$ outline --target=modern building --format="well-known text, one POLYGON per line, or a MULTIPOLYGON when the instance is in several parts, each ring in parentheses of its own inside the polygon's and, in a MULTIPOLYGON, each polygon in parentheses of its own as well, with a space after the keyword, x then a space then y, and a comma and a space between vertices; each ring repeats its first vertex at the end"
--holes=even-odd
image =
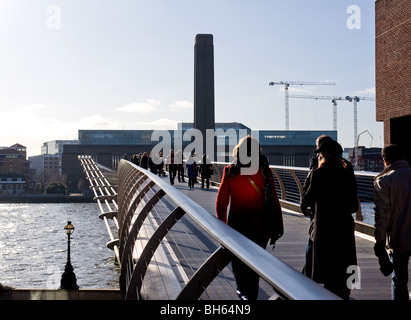
MULTIPOLYGON (((64 145, 62 157, 62 173, 67 175, 67 179, 70 190, 75 191, 80 191, 88 187, 78 159, 78 155, 91 155, 100 164, 116 170, 119 162, 125 155, 129 160, 132 154, 145 153, 149 154, 154 150, 159 151, 158 145, 168 145, 164 142, 169 139, 170 144, 168 148, 184 151, 185 156, 193 152, 202 153, 192 146, 196 143, 191 130, 195 129, 193 123, 180 123, 177 130, 78 130, 78 145, 64 145)), ((299 131, 253 130, 241 123, 216 123, 214 132, 217 148, 216 157, 218 161, 230 161, 233 148, 244 135, 251 134, 259 140, 264 154, 268 157, 270 164, 291 166, 308 167, 315 148, 315 140, 319 135, 326 134, 337 140, 337 131, 299 131)), ((164 155, 169 154, 163 148, 164 155)))
POLYGON ((36 170, 36 174, 41 175, 45 174, 48 175, 61 174, 61 158, 63 151, 63 146, 67 144, 78 144, 78 140, 53 140, 55 141, 44 142, 41 148, 41 155, 33 156, 29 157, 29 161, 31 161, 31 169, 36 170))
POLYGON ((41 155, 38 155, 29 157, 30 165, 32 173, 32 189, 42 190, 51 182, 64 182, 64 177, 62 177, 62 160, 63 146, 68 144, 73 145, 78 144, 78 140, 53 140, 55 141, 44 142, 41 148, 41 155))
POLYGON ((44 142, 42 147, 41 148, 41 155, 57 155, 61 156, 63 152, 63 146, 67 144, 78 144, 78 140, 52 140, 54 141, 44 142))
POLYGON ((57 174, 61 173, 61 159, 60 155, 56 154, 49 155, 47 154, 45 155, 41 155, 33 156, 29 157, 29 161, 31 162, 31 169, 37 170, 36 171, 36 175, 42 174, 40 175, 47 174, 57 174))
POLYGON ((9 147, 0 147, 0 194, 24 194, 27 186, 30 182, 30 163, 27 159, 26 154, 26 147, 19 144, 14 145, 9 147))
POLYGON ((411 8, 409 0, 377 0, 375 3, 375 12, 376 56, 375 60, 376 68, 376 120, 384 122, 384 145, 397 144, 403 147, 406 152, 407 159, 411 164, 411 141, 409 132, 411 125, 411 91, 409 88, 411 80, 411 8))

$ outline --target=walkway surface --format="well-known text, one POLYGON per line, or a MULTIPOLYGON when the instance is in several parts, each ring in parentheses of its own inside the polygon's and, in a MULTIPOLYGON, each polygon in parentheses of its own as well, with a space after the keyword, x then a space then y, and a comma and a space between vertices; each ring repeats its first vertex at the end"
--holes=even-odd
MULTIPOLYGON (((353 289, 351 293, 351 299, 358 300, 391 300, 391 277, 384 277, 379 270, 378 261, 374 254, 373 248, 374 244, 373 240, 368 236, 356 233, 356 241, 357 259, 360 270, 360 284, 361 288, 353 289)), ((283 215, 285 231, 283 237, 277 241, 276 247, 273 252, 271 246, 267 247, 268 251, 298 271, 302 270, 305 259, 305 250, 308 237, 307 233, 309 221, 302 214, 288 210, 283 209, 283 215)), ((174 186, 186 195, 206 209, 210 214, 215 215, 215 202, 218 190, 214 186, 209 189, 201 189, 200 184, 196 184, 194 189, 189 189, 186 183, 178 183, 177 178, 174 186)), ((411 265, 409 271, 411 275, 411 265)))

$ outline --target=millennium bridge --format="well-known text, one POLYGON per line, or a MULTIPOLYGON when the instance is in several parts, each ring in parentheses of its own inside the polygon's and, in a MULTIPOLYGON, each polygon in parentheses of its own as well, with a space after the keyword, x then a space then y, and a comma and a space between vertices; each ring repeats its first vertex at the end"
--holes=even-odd
MULTIPOLYGON (((300 211, 299 204, 302 187, 309 170, 305 168, 271 166, 283 211, 285 233, 277 242, 275 249, 263 249, 215 217, 215 203, 219 183, 225 163, 213 163, 213 186, 208 189, 203 189, 197 186, 190 190, 185 183, 170 184, 168 178, 160 177, 126 160, 121 160, 117 172, 96 163, 91 156, 81 155, 79 159, 100 210, 100 217, 104 222, 110 239, 106 246, 113 250, 120 269, 119 285, 123 300, 231 300, 238 299, 235 282, 230 266, 231 257, 235 255, 260 276, 259 299, 314 300, 334 300, 339 298, 301 273, 305 260, 309 221, 300 211)), ((379 270, 378 261, 374 254, 373 226, 362 222, 362 212, 357 212, 355 226, 358 267, 353 276, 351 299, 360 300, 391 300, 391 278, 383 276, 379 270)), ((373 203, 373 180, 376 174, 356 172, 360 203, 373 203)))

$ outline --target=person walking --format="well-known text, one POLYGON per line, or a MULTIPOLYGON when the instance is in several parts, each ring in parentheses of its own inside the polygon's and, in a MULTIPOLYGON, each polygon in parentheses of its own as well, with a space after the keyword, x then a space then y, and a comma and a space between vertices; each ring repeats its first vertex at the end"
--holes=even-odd
POLYGON ((148 169, 148 157, 146 152, 144 152, 141 157, 140 160, 140 166, 145 169, 148 169))
POLYGON ((171 148, 170 153, 167 157, 166 162, 166 171, 168 168, 169 174, 170 184, 174 186, 174 182, 176 174, 177 169, 176 160, 173 148, 172 150, 171 148))
MULTIPOLYGON (((302 273, 310 277, 311 276, 312 258, 312 241, 310 237, 308 237, 308 242, 306 248, 306 261, 302 271, 302 273)), ((310 182, 312 171, 318 168, 318 154, 314 154, 316 155, 311 159, 310 164, 310 171, 307 176, 304 182, 302 192, 302 196, 307 192, 310 182)), ((308 209, 301 200, 300 203, 300 207, 303 214, 310 219, 310 224, 313 219, 313 213, 310 206, 308 209)), ((322 135, 316 138, 316 148, 318 149, 322 142, 328 140, 332 140, 332 138, 327 135, 322 135)))
POLYGON ((205 184, 208 190, 209 189, 211 173, 212 173, 212 165, 209 160, 208 156, 205 154, 204 153, 202 160, 202 162, 199 167, 199 171, 201 178, 201 189, 202 187, 203 189, 205 184))
POLYGON ((158 158, 157 165, 157 171, 159 176, 162 177, 160 176, 165 176, 164 167, 164 162, 163 153, 160 151, 158 158))
POLYGON ((382 273, 386 276, 392 273, 392 300, 409 300, 408 281, 408 266, 411 253, 411 169, 400 147, 396 145, 388 145, 382 151, 382 157, 386 168, 375 178, 374 185, 375 221, 375 237, 376 243, 374 249, 380 263, 382 273), (392 265, 390 262, 385 249, 387 240, 390 250, 392 250, 391 259, 392 265))
POLYGON ((352 216, 358 209, 357 185, 352 166, 348 166, 346 161, 340 157, 342 148, 339 143, 333 140, 327 140, 322 142, 315 152, 319 154, 318 168, 312 171, 308 188, 302 198, 302 203, 306 208, 310 207, 313 212, 313 220, 311 224, 311 238, 313 242, 311 274, 307 275, 316 282, 323 283, 324 287, 344 299, 348 300, 351 291, 347 283, 349 275, 347 271, 350 266, 357 265, 356 251, 354 233, 354 220, 352 216))
POLYGON ((194 188, 195 180, 196 182, 198 168, 193 156, 189 155, 186 162, 187 175, 188 179, 188 184, 190 189, 194 188))
POLYGON ((176 155, 177 167, 177 177, 179 182, 185 182, 184 173, 184 159, 183 152, 180 150, 179 150, 176 155))
MULTIPOLYGON (((272 173, 269 167, 267 159, 261 152, 261 147, 258 141, 250 136, 242 138, 233 151, 234 162, 224 168, 223 174, 216 201, 216 214, 218 218, 260 246, 266 248, 269 241, 272 246, 283 235, 284 230, 281 207, 278 198, 272 173), (253 143, 258 145, 258 151, 250 163, 243 163, 240 158, 241 150, 254 150, 250 147, 253 143), (242 170, 253 165, 253 161, 258 165, 255 174, 248 174, 242 170)), ((238 297, 253 300, 258 299, 259 281, 259 276, 238 258, 232 256, 232 268, 236 283, 238 297)))
POLYGON ((148 163, 149 168, 152 173, 157 174, 157 164, 158 160, 156 154, 152 151, 151 151, 149 156, 148 163))

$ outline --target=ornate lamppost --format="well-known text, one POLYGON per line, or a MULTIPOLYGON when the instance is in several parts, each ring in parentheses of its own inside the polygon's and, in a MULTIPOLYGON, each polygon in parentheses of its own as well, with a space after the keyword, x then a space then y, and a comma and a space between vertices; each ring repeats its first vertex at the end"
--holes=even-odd
POLYGON ((70 236, 74 231, 74 227, 71 223, 71 221, 68 221, 66 227, 65 225, 64 229, 68 237, 67 263, 66 264, 64 273, 62 274, 61 283, 60 289, 71 290, 77 290, 80 288, 79 287, 76 282, 76 277, 73 270, 74 270, 72 264, 71 266, 70 253, 70 236))

